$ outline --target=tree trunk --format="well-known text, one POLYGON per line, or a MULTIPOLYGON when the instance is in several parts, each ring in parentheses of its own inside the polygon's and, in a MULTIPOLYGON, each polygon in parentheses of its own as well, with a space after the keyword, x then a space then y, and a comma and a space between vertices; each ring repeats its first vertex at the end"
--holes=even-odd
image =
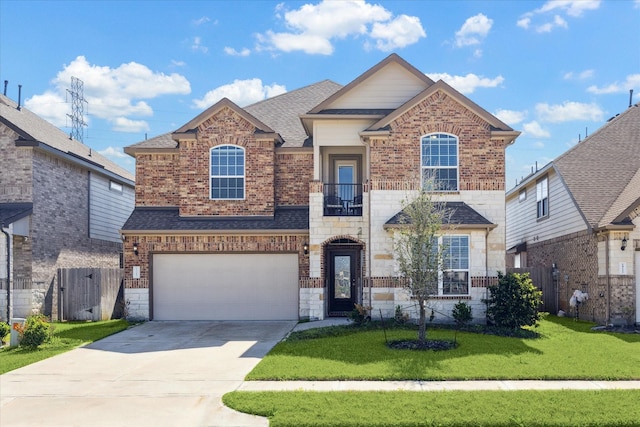
POLYGON ((419 301, 419 325, 418 338, 420 342, 426 342, 426 318, 425 301, 421 299, 419 301))

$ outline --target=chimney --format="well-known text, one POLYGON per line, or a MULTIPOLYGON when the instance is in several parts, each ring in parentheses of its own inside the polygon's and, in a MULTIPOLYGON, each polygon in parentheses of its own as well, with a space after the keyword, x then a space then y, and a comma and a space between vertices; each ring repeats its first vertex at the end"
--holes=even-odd
POLYGON ((21 109, 21 93, 22 85, 19 84, 18 86, 19 90, 18 97, 18 103, 17 110, 20 111, 21 109))

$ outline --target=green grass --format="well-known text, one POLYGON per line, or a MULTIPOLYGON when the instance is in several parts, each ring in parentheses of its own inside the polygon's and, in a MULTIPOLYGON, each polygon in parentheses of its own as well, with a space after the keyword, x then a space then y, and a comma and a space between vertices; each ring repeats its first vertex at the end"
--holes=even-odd
POLYGON ((224 404, 238 411, 269 417, 270 427, 355 426, 500 426, 637 426, 640 421, 640 390, 614 390, 592 391, 563 390, 559 391, 498 391, 470 392, 458 391, 436 392, 234 392, 223 395, 224 404))
POLYGON ((41 345, 38 349, 32 350, 21 347, 5 347, 0 350, 0 374, 25 366, 95 341, 123 330, 127 328, 130 324, 125 320, 109 320, 111 321, 88 322, 75 322, 53 323, 54 328, 52 341, 41 345))
MULTIPOLYGON (((247 380, 460 380, 483 379, 591 379, 599 380, 640 379, 640 334, 613 334, 590 331, 593 324, 565 318, 547 317, 536 330, 541 337, 534 339, 503 337, 465 332, 457 332, 458 348, 447 351, 425 351, 393 350, 386 347, 383 330, 331 329, 330 333, 335 335, 311 339, 289 340, 280 343, 247 375, 247 380)), ((456 331, 448 329, 429 329, 428 339, 454 339, 456 331)), ((411 330, 395 329, 386 332, 389 340, 415 338, 416 332, 411 330)), ((321 335, 321 331, 314 331, 314 335, 321 335)))

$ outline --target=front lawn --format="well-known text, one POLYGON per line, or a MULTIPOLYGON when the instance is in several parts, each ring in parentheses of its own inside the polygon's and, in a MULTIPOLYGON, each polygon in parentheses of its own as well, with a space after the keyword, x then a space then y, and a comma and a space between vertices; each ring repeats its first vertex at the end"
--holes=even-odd
MULTIPOLYGON (((454 350, 436 351, 393 350, 386 347, 383 330, 359 330, 352 328, 337 331, 336 335, 304 340, 289 340, 279 343, 247 376, 246 380, 444 380, 519 379, 582 379, 607 380, 640 379, 640 334, 613 334, 591 331, 592 323, 550 316, 535 330, 540 334, 539 338, 514 338, 463 332, 457 332, 458 347, 454 350)), ((455 330, 431 328, 428 332, 428 339, 454 339, 455 330)), ((395 329, 387 331, 387 338, 391 340, 415 338, 416 332, 412 330, 395 329)))
POLYGON ((637 426, 640 418, 640 390, 621 390, 589 391, 561 390, 557 391, 494 391, 472 392, 458 391, 436 392, 232 392, 223 397, 224 404, 238 411, 268 417, 270 427, 387 426, 394 427, 445 426, 637 426))
POLYGON ((110 321, 88 322, 74 322, 52 323, 54 327, 53 336, 51 342, 41 345, 38 349, 30 350, 23 347, 5 347, 0 350, 0 374, 22 367, 73 349, 82 345, 90 343, 126 329, 130 324, 125 320, 108 320, 110 321))

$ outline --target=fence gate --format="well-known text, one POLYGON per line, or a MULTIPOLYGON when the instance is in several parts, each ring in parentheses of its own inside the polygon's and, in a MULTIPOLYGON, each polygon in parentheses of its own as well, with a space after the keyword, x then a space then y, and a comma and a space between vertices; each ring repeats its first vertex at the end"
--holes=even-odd
POLYGON ((122 282, 123 272, 118 268, 66 268, 57 270, 59 289, 58 299, 59 309, 59 319, 64 320, 110 320, 116 308, 118 296, 122 282))
POLYGON ((543 304, 540 310, 551 313, 557 313, 558 309, 558 293, 557 284, 552 275, 552 269, 545 267, 527 267, 525 268, 507 268, 507 273, 529 273, 533 283, 536 287, 542 291, 543 304))

